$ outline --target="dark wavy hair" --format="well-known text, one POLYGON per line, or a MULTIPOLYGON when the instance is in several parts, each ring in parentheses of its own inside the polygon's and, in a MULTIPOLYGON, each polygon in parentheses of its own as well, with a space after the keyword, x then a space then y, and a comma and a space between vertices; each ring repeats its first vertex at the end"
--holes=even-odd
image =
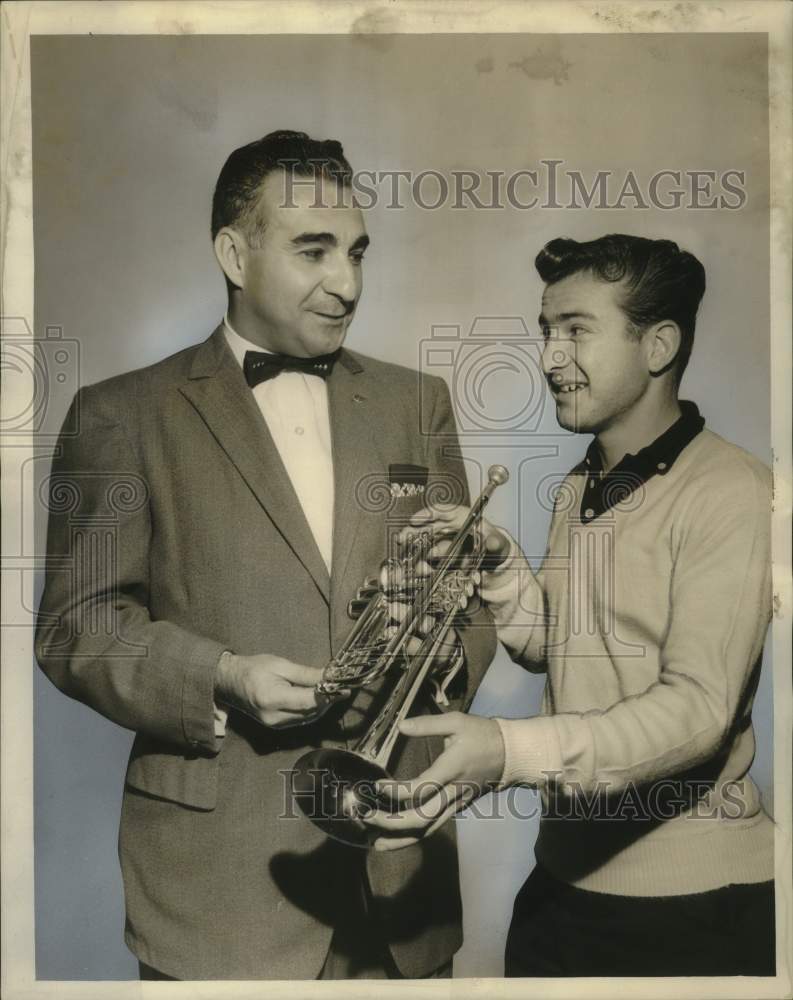
POLYGON ((253 245, 259 240, 265 225, 256 211, 263 183, 268 175, 279 169, 292 171, 295 176, 331 179, 348 186, 352 179, 352 171, 339 141, 311 139, 305 132, 282 130, 275 131, 232 152, 220 172, 216 185, 212 202, 211 235, 213 240, 220 229, 226 226, 234 226, 242 230, 249 242, 253 245))
POLYGON ((681 342, 674 364, 678 384, 688 363, 693 344, 697 311, 705 291, 706 280, 704 267, 696 257, 669 240, 656 240, 624 234, 610 234, 586 243, 564 238, 553 239, 536 256, 535 267, 545 284, 553 284, 575 273, 586 271, 603 281, 624 283, 622 307, 634 332, 638 334, 649 326, 667 320, 675 321, 681 331, 681 342))

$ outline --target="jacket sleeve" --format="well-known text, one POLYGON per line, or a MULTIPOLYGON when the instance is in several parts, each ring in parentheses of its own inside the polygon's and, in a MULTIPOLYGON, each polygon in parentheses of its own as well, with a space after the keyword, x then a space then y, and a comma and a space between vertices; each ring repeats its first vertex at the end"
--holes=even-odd
MULTIPOLYGON (((448 388, 442 379, 431 378, 436 390, 428 440, 428 467, 430 471, 429 499, 469 505, 470 497, 448 388)), ((459 617, 456 629, 464 650, 464 665, 448 689, 449 704, 445 710, 467 710, 495 654, 497 643, 495 627, 490 612, 482 605, 472 615, 459 617)))
POLYGON ((42 670, 59 689, 124 727, 191 752, 217 752, 213 706, 215 671, 223 645, 167 621, 153 620, 148 608, 151 519, 147 476, 127 430, 135 423, 124 413, 125 396, 100 386, 79 391, 64 427, 79 425, 77 434, 61 434, 48 486, 49 506, 46 577, 37 623, 36 654, 42 670))

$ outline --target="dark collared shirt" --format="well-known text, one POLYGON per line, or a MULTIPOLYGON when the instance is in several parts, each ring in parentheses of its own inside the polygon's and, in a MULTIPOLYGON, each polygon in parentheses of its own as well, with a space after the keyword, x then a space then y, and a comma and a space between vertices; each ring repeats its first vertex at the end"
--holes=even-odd
POLYGON ((577 474, 586 475, 588 480, 582 495, 580 518, 583 523, 588 523, 628 497, 655 475, 665 475, 683 450, 704 427, 705 421, 694 402, 680 401, 681 415, 677 421, 649 445, 634 455, 629 453, 607 473, 603 472, 601 458, 594 439, 590 445, 583 461, 572 471, 577 474))

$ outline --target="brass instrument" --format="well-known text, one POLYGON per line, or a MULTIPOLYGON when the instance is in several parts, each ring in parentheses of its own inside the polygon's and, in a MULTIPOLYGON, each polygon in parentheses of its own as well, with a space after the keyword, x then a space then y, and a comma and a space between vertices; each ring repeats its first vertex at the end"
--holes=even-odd
POLYGON ((390 799, 377 791, 374 783, 390 776, 386 768, 399 734, 398 725, 407 715, 458 615, 475 591, 485 550, 479 526, 484 509, 496 488, 508 481, 509 473, 503 466, 495 465, 488 469, 488 482, 459 529, 433 534, 425 530, 412 536, 402 557, 385 560, 379 579, 367 580, 350 606, 350 614, 359 616, 349 636, 325 669, 316 690, 326 694, 368 686, 396 665, 402 670, 378 716, 354 748, 317 748, 301 756, 294 766, 292 785, 295 800, 310 820, 331 837, 354 846, 368 847, 374 835, 360 817, 376 807, 390 809, 390 799), (451 538, 448 549, 436 568, 424 577, 413 573, 418 560, 425 559, 435 542, 446 535, 451 538), (394 626, 390 608, 394 601, 408 604, 406 616, 394 626), (408 641, 420 626, 423 634, 418 651, 407 653, 408 641))

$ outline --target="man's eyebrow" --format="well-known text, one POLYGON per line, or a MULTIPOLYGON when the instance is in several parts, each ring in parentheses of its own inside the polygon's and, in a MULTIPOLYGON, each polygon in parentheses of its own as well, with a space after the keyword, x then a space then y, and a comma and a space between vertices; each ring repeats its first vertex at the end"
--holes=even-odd
MULTIPOLYGON (((573 319, 583 319, 596 320, 597 316, 582 310, 573 310, 557 314, 555 321, 556 324, 573 319)), ((538 318, 539 325, 546 326, 552 325, 542 312, 538 318)))
POLYGON ((304 232, 291 239, 291 244, 295 246, 300 246, 308 244, 320 243, 335 247, 338 243, 336 236, 332 233, 328 232, 304 232))
MULTIPOLYGON (((294 246, 301 246, 318 243, 333 247, 338 246, 338 240, 334 233, 327 232, 304 232, 291 239, 290 243, 294 246)), ((370 243, 369 235, 363 234, 355 240, 350 249, 355 250, 365 249, 370 243)))

